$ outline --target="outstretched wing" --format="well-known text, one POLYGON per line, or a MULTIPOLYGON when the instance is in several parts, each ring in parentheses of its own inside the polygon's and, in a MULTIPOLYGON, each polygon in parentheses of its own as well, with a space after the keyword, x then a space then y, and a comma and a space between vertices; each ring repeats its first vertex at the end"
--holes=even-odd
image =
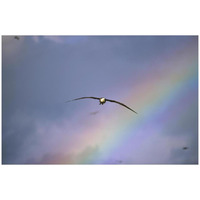
POLYGON ((106 99, 106 101, 108 101, 112 102, 117 103, 123 106, 136 113, 137 115, 137 112, 136 112, 129 107, 122 103, 114 100, 106 99))
POLYGON ((65 103, 77 100, 85 99, 88 98, 95 99, 99 100, 101 98, 93 97, 81 97, 79 98, 73 99, 65 102, 65 103))

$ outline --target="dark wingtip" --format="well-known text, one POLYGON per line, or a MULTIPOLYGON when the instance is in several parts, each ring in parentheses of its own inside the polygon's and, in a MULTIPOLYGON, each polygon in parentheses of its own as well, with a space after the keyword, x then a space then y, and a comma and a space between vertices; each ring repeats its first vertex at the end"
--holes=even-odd
POLYGON ((139 114, 137 112, 129 108, 130 110, 136 114, 139 114))
POLYGON ((73 101, 74 100, 69 100, 67 101, 63 102, 66 103, 73 101))

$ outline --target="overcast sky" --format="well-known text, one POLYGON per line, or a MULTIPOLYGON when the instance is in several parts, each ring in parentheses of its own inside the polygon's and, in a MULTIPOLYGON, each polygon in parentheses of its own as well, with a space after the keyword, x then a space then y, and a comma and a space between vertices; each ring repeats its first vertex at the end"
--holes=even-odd
POLYGON ((11 36, 2 36, 2 98, 3 102, 2 129, 2 146, 3 164, 198 164, 198 36, 192 36, 70 36, 19 36, 19 40, 11 36), (135 110, 138 115, 115 103, 107 102, 102 107, 97 100, 89 99, 65 103, 65 101, 83 96, 104 97, 122 102, 135 110), (183 151, 183 147, 189 148, 183 151))

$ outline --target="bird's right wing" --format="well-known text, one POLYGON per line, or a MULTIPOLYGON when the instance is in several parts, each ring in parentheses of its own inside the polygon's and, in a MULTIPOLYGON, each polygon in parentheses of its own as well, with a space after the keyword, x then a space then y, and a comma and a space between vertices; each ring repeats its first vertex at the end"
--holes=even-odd
POLYGON ((77 100, 85 99, 88 98, 95 99, 99 100, 101 98, 95 97, 81 97, 79 98, 73 99, 65 102, 65 103, 77 100))
POLYGON ((108 101, 116 103, 121 105, 132 111, 137 114, 137 112, 132 109, 124 104, 120 102, 114 100, 106 99, 106 101, 108 101))

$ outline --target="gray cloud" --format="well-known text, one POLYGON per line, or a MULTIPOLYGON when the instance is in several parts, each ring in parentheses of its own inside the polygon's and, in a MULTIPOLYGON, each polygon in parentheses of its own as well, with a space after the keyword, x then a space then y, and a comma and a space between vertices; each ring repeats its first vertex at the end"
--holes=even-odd
POLYGON ((81 151, 82 152, 76 153, 66 154, 61 152, 55 153, 47 153, 42 156, 41 159, 34 159, 36 158, 28 159, 26 162, 26 164, 95 164, 92 161, 93 157, 95 156, 95 157, 99 155, 99 149, 97 146, 91 147, 93 146, 88 146, 81 151), (84 158, 88 157, 87 158, 87 159, 84 158), (81 163, 80 162, 81 160, 81 163))

